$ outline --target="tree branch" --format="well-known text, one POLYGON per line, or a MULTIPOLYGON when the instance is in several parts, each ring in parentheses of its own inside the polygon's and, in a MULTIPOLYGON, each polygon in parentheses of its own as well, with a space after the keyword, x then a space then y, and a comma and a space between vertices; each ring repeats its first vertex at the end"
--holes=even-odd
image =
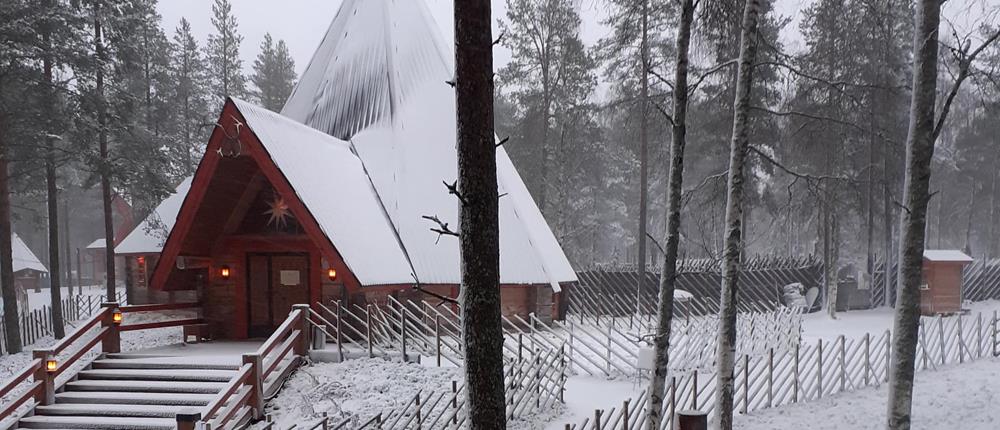
POLYGON ((450 229, 449 224, 442 221, 436 216, 429 216, 425 215, 421 218, 429 220, 437 224, 439 226, 436 228, 431 228, 430 231, 438 233, 438 237, 435 243, 438 243, 442 235, 446 235, 450 236, 459 237, 459 233, 454 231, 450 229))

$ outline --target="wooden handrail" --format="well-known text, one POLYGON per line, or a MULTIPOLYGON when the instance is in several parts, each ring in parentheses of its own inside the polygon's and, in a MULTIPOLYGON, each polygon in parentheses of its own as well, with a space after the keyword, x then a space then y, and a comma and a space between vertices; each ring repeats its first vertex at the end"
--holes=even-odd
POLYGON ((297 309, 291 312, 289 316, 275 332, 257 351, 257 352, 262 358, 267 356, 277 345, 279 341, 285 338, 292 328, 294 324, 298 323, 299 319, 303 317, 301 310, 297 309))
POLYGON ((162 328, 204 323, 204 320, 200 319, 184 319, 182 320, 173 320, 154 322, 144 323, 125 325, 121 326, 119 330, 123 332, 129 331, 162 328))
POLYGON ((58 376, 68 369, 79 359, 91 349, 104 339, 108 334, 110 329, 107 327, 103 327, 98 333, 98 334, 91 339, 82 347, 65 360, 65 364, 59 367, 55 372, 55 376, 58 376))
POLYGON ((202 415, 204 420, 209 420, 226 402, 246 381, 249 376, 253 366, 249 364, 244 364, 239 370, 237 374, 221 392, 207 405, 205 410, 202 415))
POLYGON ((248 402, 252 393, 249 386, 243 385, 234 394, 235 400, 231 402, 219 411, 219 416, 213 420, 210 421, 212 425, 210 428, 217 429, 227 428, 225 426, 234 416, 234 415, 244 407, 248 406, 248 402))
POLYGON ((8 379, 0 389, 0 398, 7 396, 13 388, 14 388, 33 374, 37 369, 43 365, 42 360, 40 359, 35 359, 18 374, 8 379))
POLYGON ((85 333, 98 324, 105 318, 107 317, 107 313, 110 312, 110 308, 103 308, 75 330, 69 335, 65 337, 55 344, 51 349, 53 355, 57 355, 67 348, 71 344, 81 337, 85 333))
POLYGON ((157 304, 135 305, 124 306, 120 307, 121 311, 125 313, 147 312, 154 311, 175 310, 197 308, 202 305, 198 302, 189 302, 185 303, 175 303, 157 304))
MULTIPOLYGON (((291 335, 282 342, 278 355, 272 359, 269 364, 264 364, 263 379, 266 380, 278 365, 292 350, 296 342, 300 341, 303 333, 299 330, 294 330, 291 335)), ((262 360, 266 358, 262 356, 262 360)))
POLYGON ((34 381, 28 390, 23 393, 0 412, 0 417, 6 418, 19 407, 23 405, 28 399, 33 399, 42 388, 43 384, 41 381, 34 381))

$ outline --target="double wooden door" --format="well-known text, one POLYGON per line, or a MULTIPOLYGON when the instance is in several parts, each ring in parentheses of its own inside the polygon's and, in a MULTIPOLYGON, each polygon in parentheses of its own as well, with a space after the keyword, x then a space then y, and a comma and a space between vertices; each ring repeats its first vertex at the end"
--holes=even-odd
POLYGON ((294 304, 309 304, 309 255, 304 253, 254 253, 247 256, 247 290, 248 328, 250 337, 267 337, 287 318, 294 304))

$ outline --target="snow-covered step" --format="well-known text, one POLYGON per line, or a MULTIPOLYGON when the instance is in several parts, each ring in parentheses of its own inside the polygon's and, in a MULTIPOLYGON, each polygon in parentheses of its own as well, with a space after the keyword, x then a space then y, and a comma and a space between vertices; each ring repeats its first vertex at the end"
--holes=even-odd
POLYGON ((67 391, 89 391, 94 392, 98 391, 105 392, 109 391, 149 393, 191 393, 214 394, 225 388, 226 383, 220 382, 163 381, 155 380, 138 381, 134 380, 79 380, 66 383, 67 391))
POLYGON ((19 428, 42 429, 94 429, 117 430, 171 430, 176 428, 176 420, 165 418, 149 418, 129 417, 125 418, 111 417, 93 417, 85 416, 81 417, 51 416, 36 416, 23 418, 19 422, 19 428))
POLYGON ((92 369, 187 369, 210 370, 238 370, 240 366, 237 364, 213 362, 202 362, 200 363, 196 360, 189 362, 170 360, 144 359, 128 359, 124 360, 106 359, 95 360, 92 365, 92 369))
POLYGON ((205 406, 216 396, 212 394, 170 393, 146 393, 140 394, 129 392, 83 392, 67 391, 56 394, 56 403, 117 404, 154 405, 197 406, 205 406))
POLYGON ((57 416, 94 416, 117 417, 173 418, 183 409, 173 405, 139 405, 117 404, 109 405, 97 404, 66 403, 46 406, 38 406, 35 411, 36 415, 57 416))
POLYGON ((236 371, 224 370, 177 369, 90 369, 79 372, 79 379, 127 380, 151 380, 174 381, 228 382, 236 375, 236 371))

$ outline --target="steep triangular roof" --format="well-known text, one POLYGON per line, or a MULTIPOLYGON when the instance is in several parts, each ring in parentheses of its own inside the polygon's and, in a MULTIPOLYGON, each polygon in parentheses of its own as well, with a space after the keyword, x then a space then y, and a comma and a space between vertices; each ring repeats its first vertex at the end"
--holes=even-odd
MULTIPOLYGON (((460 282, 458 241, 433 234, 424 216, 435 216, 456 227, 458 203, 441 182, 453 182, 457 176, 454 91, 446 84, 453 76, 450 50, 442 42, 432 18, 421 0, 345 0, 296 88, 281 114, 331 135, 349 140, 363 163, 419 281, 426 284, 454 284, 460 282)), ((500 201, 501 283, 508 284, 558 283, 576 281, 575 273, 502 146, 497 152, 498 186, 503 197, 500 201)))
MULTIPOLYGON (((149 216, 126 236, 115 248, 116 254, 145 254, 161 252, 164 243, 175 222, 185 197, 191 185, 193 177, 188 177, 177 186, 174 193, 161 202, 149 216)), ((101 239, 101 248, 103 248, 103 239, 101 239)))
POLYGON ((29 269, 47 273, 48 271, 45 266, 16 233, 12 233, 12 253, 13 271, 17 272, 22 270, 29 269))

